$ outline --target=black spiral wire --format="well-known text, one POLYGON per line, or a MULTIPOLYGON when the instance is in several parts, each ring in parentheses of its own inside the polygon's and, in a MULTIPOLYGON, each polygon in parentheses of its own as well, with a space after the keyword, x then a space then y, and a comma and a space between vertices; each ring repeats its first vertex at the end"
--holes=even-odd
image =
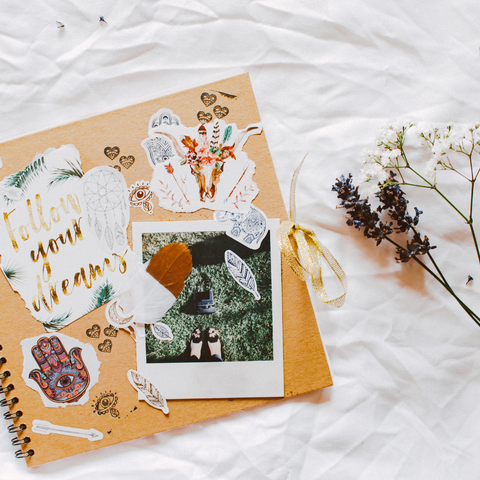
MULTIPOLYGON (((23 413, 20 409, 15 411, 9 411, 3 414, 6 420, 12 420, 15 422, 8 426, 8 432, 12 434, 16 434, 16 437, 11 440, 13 446, 18 446, 26 445, 31 442, 30 437, 26 436, 21 438, 17 435, 25 431, 27 427, 24 423, 15 424, 16 420, 23 416, 23 413)), ((11 382, 4 386, 3 382, 12 375, 6 370, 0 372, 0 393, 7 395, 15 389, 14 385, 11 382)), ((0 401, 0 407, 9 407, 19 403, 18 397, 14 396, 11 398, 5 398, 0 401)), ((30 449, 25 451, 21 448, 15 452, 16 458, 27 458, 34 455, 34 450, 30 449)), ((0 355, 0 370, 7 362, 6 358, 0 355)), ((3 349, 2 345, 0 345, 0 351, 4 350, 3 349)))

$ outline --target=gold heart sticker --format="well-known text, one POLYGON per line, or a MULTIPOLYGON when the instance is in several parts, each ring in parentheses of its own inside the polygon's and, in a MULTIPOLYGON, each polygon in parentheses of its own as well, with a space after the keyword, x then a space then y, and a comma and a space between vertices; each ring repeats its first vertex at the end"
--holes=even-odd
POLYGON ((119 163, 124 167, 127 169, 128 169, 133 165, 135 161, 135 157, 131 155, 127 156, 123 156, 119 159, 119 163))
POLYGON ((213 109, 213 111, 216 117, 220 119, 224 117, 229 114, 229 109, 226 107, 221 107, 220 105, 216 105, 213 109))
POLYGON ((113 326, 111 325, 105 328, 104 329, 104 334, 109 337, 117 337, 117 329, 113 326))
POLYGON ((107 147, 104 148, 104 154, 109 158, 112 160, 113 160, 119 155, 120 151, 119 147, 116 146, 112 147, 107 146, 107 147))
POLYGON ((206 92, 203 92, 200 97, 202 101, 205 105, 207 107, 214 104, 216 102, 217 98, 218 97, 214 94, 210 94, 206 92))
POLYGON ((205 123, 207 123, 211 121, 213 117, 211 113, 207 112, 199 111, 197 114, 197 118, 200 122, 205 123))
POLYGON ((91 338, 99 338, 100 334, 100 329, 99 325, 95 324, 91 326, 93 327, 86 330, 86 335, 91 338))
POLYGON ((106 353, 110 353, 112 349, 112 344, 111 340, 107 339, 102 343, 97 346, 99 347, 97 347, 100 352, 106 353))

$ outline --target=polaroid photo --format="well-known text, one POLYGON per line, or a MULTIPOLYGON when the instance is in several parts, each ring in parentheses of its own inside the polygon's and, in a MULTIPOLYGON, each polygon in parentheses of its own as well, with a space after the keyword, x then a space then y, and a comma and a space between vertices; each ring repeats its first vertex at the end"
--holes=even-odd
POLYGON ((191 250, 193 266, 182 292, 173 306, 158 324, 137 326, 137 371, 159 388, 165 399, 251 398, 284 396, 283 370, 283 346, 280 254, 276 238, 279 219, 268 221, 268 233, 257 250, 252 250, 228 236, 224 225, 214 221, 165 222, 138 222, 132 224, 134 251, 146 262, 161 248, 169 243, 184 242, 191 250), (171 334, 162 336, 166 326, 171 334))

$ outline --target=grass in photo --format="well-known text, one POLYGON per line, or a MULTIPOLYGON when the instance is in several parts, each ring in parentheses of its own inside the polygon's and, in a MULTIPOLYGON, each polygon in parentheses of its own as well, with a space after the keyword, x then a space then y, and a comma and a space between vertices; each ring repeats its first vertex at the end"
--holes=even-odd
MULTIPOLYGON (((228 362, 273 361, 273 324, 270 232, 264 239, 259 250, 252 250, 231 239, 223 232, 206 231, 202 232, 142 233, 142 248, 143 262, 148 261, 161 247, 174 242, 183 242, 189 247, 192 254, 193 265, 191 273, 177 301, 161 321, 170 327, 174 338, 170 341, 160 341, 153 335, 149 326, 145 328, 146 356, 147 363, 172 363, 188 362, 190 358, 190 342, 192 334, 197 327, 202 331, 212 327, 218 332, 221 344, 222 360, 228 362), (231 250, 243 260, 254 274, 260 299, 256 300, 253 294, 241 287, 230 274, 225 264, 224 255, 226 250, 231 250), (210 289, 213 294, 214 309, 210 305, 210 289), (199 305, 201 310, 203 305, 203 311, 212 313, 198 313, 199 305)), ((203 344, 203 353, 208 347, 206 340, 203 344)))

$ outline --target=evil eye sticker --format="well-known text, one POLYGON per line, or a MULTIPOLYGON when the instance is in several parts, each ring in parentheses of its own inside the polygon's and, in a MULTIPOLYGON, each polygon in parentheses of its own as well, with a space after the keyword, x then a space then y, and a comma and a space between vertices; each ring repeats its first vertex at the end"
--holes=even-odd
POLYGON ((128 189, 128 199, 131 207, 136 207, 141 208, 144 212, 149 214, 153 214, 153 204, 152 202, 153 194, 150 190, 149 181, 140 180, 131 185, 128 189))

